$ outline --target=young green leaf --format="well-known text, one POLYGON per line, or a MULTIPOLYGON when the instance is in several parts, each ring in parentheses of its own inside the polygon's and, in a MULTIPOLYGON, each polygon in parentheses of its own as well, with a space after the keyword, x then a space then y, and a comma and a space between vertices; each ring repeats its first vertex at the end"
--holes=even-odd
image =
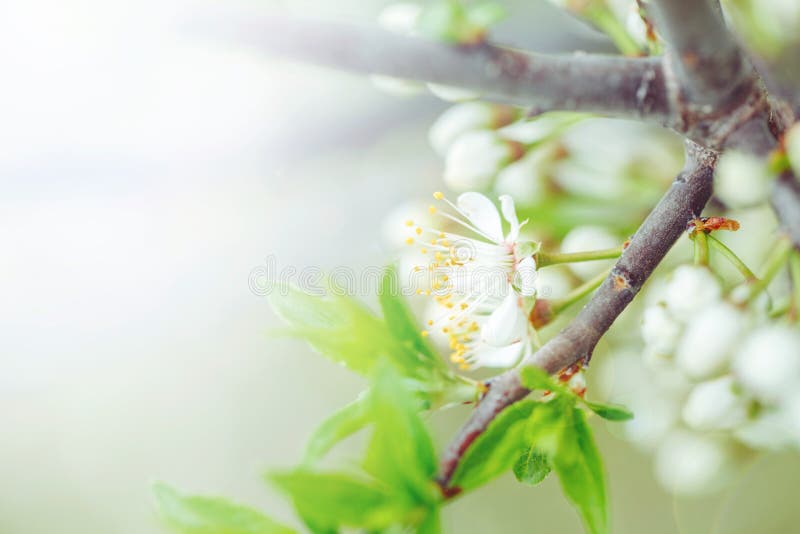
POLYGON ((601 460, 583 411, 578 409, 571 409, 564 415, 567 419, 562 429, 557 451, 552 458, 553 467, 559 477, 563 491, 569 500, 576 506, 588 532, 592 534, 605 534, 609 532, 604 474, 601 460))
POLYGON ((385 321, 392 336, 401 343, 408 345, 430 363, 435 366, 445 368, 444 361, 436 352, 428 340, 421 335, 422 330, 415 320, 414 315, 399 290, 400 287, 395 266, 388 266, 384 272, 381 282, 381 289, 379 293, 379 301, 385 321))
POLYGON ((198 496, 184 496, 165 484, 159 483, 153 487, 159 516, 176 531, 185 534, 293 534, 295 531, 288 527, 278 524, 254 509, 232 503, 224 499, 198 496))
POLYGON ((523 400, 510 406, 500 413, 482 434, 471 444, 462 458, 451 480, 451 485, 466 491, 484 484, 493 478, 512 468, 530 443, 526 435, 526 423, 534 411, 544 405, 532 400, 523 400))
POLYGON ((554 379, 545 371, 538 367, 529 365, 522 367, 520 373, 521 381, 524 386, 532 390, 549 390, 553 391, 563 389, 563 386, 554 379))
POLYGON ((368 393, 362 393, 359 398, 335 412, 316 429, 307 443, 303 463, 307 465, 313 464, 322 458, 336 443, 360 430, 370 422, 370 415, 368 407, 368 393))
POLYGON ((434 504, 438 499, 438 495, 432 482, 437 468, 432 440, 418 413, 419 409, 419 402, 407 388, 403 380, 390 365, 383 365, 377 370, 370 393, 370 407, 371 417, 374 422, 374 431, 368 447, 365 462, 365 470, 390 487, 403 492, 410 502, 434 504))
POLYGON ((583 403, 595 413, 606 420, 613 421, 626 421, 633 418, 634 414, 628 410, 623 406, 602 403, 583 400, 583 403))
POLYGON ((399 342, 390 332, 385 322, 371 313, 364 305, 352 298, 343 296, 330 296, 322 297, 309 295, 296 288, 288 287, 283 291, 275 293, 269 298, 275 312, 290 325, 283 333, 304 339, 321 354, 361 374, 369 374, 380 357, 387 357, 402 370, 405 375, 422 377, 430 375, 430 364, 422 361, 416 349, 408 344, 399 342))
POLYGON ((342 527, 358 528, 372 530, 382 530, 394 524, 403 523, 410 514, 418 515, 424 513, 424 509, 416 510, 410 509, 407 502, 398 499, 388 488, 344 474, 328 473, 317 473, 301 469, 295 471, 270 475, 269 480, 290 497, 298 513, 314 532, 337 532, 342 527))
POLYGON ((543 481, 551 471, 551 467, 547 455, 537 450, 535 446, 530 446, 519 458, 513 468, 516 477, 519 482, 529 485, 536 485, 543 481))

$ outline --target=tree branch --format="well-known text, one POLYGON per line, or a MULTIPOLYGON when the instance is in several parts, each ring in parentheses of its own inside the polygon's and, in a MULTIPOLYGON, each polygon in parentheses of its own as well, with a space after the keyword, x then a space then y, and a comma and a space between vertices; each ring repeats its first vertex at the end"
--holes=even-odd
POLYGON ((789 170, 778 176, 772 192, 772 202, 773 208, 777 214, 783 228, 790 237, 796 249, 800 250, 800 184, 795 177, 789 170))
POLYGON ((377 74, 454 86, 478 92, 489 98, 518 105, 533 106, 542 111, 556 110, 593 112, 668 124, 669 108, 661 63, 658 59, 578 54, 558 55, 532 53, 486 44, 471 46, 454 46, 418 38, 402 36, 382 30, 348 24, 279 17, 268 17, 237 22, 230 30, 234 38, 271 53, 360 73, 377 74))
POLYGON ((749 84, 754 78, 753 70, 736 41, 727 28, 722 18, 718 0, 657 0, 650 3, 656 25, 670 44, 674 52, 672 57, 682 89, 690 101, 700 106, 709 106, 721 109, 733 95, 740 90, 743 84, 749 84))
MULTIPOLYGON (((576 362, 588 362, 597 343, 637 293, 672 246, 685 231, 688 222, 699 215, 711 195, 716 153, 687 141, 686 165, 658 204, 637 231, 608 277, 573 321, 522 365, 535 365, 552 374, 576 362)), ((526 396, 530 392, 520 384, 519 369, 512 369, 490 381, 489 389, 468 420, 443 454, 440 466, 439 482, 447 496, 458 493, 458 489, 449 487, 450 480, 461 458, 469 446, 488 426, 503 409, 526 396)))

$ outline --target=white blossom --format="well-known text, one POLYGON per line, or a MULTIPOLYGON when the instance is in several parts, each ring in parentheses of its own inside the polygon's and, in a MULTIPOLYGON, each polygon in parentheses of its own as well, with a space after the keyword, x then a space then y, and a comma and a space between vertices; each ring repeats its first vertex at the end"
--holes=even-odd
POLYGON ((521 159, 503 168, 496 177, 494 189, 501 194, 509 194, 518 202, 524 205, 534 205, 544 200, 547 196, 549 187, 548 182, 547 169, 553 158, 553 148, 546 146, 532 150, 521 159))
POLYGON ((717 301, 691 316, 675 353, 675 360, 678 368, 690 378, 696 380, 703 380, 719 374, 727 369, 734 350, 746 325, 745 315, 734 306, 723 301, 717 301))
POLYGON ((701 311, 706 307, 718 301, 721 297, 722 290, 719 282, 708 268, 690 265, 682 265, 675 270, 664 288, 664 300, 668 310, 676 317, 683 319, 701 311))
POLYGON ((752 449, 774 451, 783 451, 800 444, 800 438, 794 436, 791 430, 793 425, 797 427, 797 422, 792 423, 788 410, 774 407, 764 407, 753 421, 746 422, 734 431, 734 437, 752 449))
POLYGON ((658 448, 655 458, 655 470, 657 479, 664 488, 675 494, 690 495, 700 495, 710 493, 720 489, 730 481, 735 474, 736 468, 736 455, 731 443, 721 438, 698 434, 684 430, 676 429, 667 436, 658 448))
POLYGON ((800 331, 783 325, 768 325, 759 328, 748 335, 735 355, 733 368, 738 380, 746 390, 763 401, 773 403, 794 392, 800 387, 800 331))
POLYGON ((477 99, 482 95, 477 92, 456 87, 432 83, 428 83, 427 86, 431 93, 443 100, 449 102, 463 102, 477 99))
POLYGON ((420 4, 404 2, 399 2, 387 5, 379 14, 377 20, 379 25, 386 30, 402 35, 410 35, 414 33, 422 8, 420 4))
POLYGON ((428 137, 431 145, 438 154, 444 156, 454 141, 460 136, 468 131, 497 128, 506 124, 515 118, 516 114, 509 107, 480 102, 469 102, 452 106, 439 116, 430 129, 428 137))
POLYGON ((448 186, 457 191, 474 190, 486 190, 491 184, 493 179, 502 167, 522 156, 522 149, 518 143, 509 141, 499 136, 493 131, 480 130, 467 132, 457 138, 450 147, 447 153, 445 165, 444 179, 448 186))
POLYGON ((764 160, 742 152, 732 150, 724 152, 719 161, 714 176, 714 194, 730 208, 746 207, 765 202, 768 200, 771 182, 769 171, 764 160))
POLYGON ((734 391, 735 383, 732 376, 726 376, 717 379, 701 383, 693 388, 687 399, 682 412, 684 422, 693 429, 702 431, 713 430, 731 430, 744 423, 747 417, 747 399, 738 394, 734 391))
POLYGON ((415 271, 431 273, 432 278, 431 289, 417 291, 432 296, 436 304, 433 308, 438 315, 429 317, 423 336, 433 332, 445 334, 451 351, 450 360, 464 368, 487 367, 507 367, 531 351, 528 321, 523 305, 523 297, 535 295, 536 264, 525 244, 519 241, 520 230, 526 221, 518 222, 513 200, 507 196, 500 196, 500 212, 484 194, 473 192, 462 193, 454 205, 438 192, 433 195, 446 205, 441 211, 433 205, 428 209, 463 227, 477 236, 473 238, 418 225, 411 219, 405 224, 413 236, 406 239, 408 244, 421 246, 420 251, 432 258, 427 265, 416 266, 415 271), (503 231, 501 213, 508 226, 508 232, 503 231))
POLYGON ((642 337, 648 349, 652 350, 656 355, 671 355, 674 351, 682 329, 682 325, 669 313, 664 305, 657 304, 657 305, 647 307, 644 311, 642 321, 642 337))

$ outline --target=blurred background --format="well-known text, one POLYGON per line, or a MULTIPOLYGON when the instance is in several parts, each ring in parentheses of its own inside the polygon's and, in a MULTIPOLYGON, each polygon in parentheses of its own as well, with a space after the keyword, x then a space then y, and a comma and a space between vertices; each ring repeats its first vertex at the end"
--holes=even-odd
MULTIPOLYGON (((160 533, 149 494, 151 482, 163 479, 189 492, 224 495, 255 505, 287 523, 297 524, 287 503, 261 481, 262 471, 296 464, 306 437, 333 408, 346 404, 363 388, 362 380, 314 354, 301 342, 269 338, 266 331, 278 324, 265 299, 248 290, 248 273, 274 255, 279 267, 383 266, 394 254, 384 241, 380 223, 398 205, 441 188, 442 162, 427 143, 427 129, 447 104, 429 96, 401 100, 377 91, 365 78, 273 59, 254 50, 184 31, 187 22, 208 13, 209 4, 187 1, 32 0, 0 3, 0 281, 0 533, 160 533)), ((793 498, 800 467, 796 457, 773 455, 755 461, 731 490, 709 499, 675 499, 656 486, 649 459, 599 425, 595 425, 609 476, 615 533, 791 532, 800 518, 793 498)), ((553 478, 531 490, 508 476, 444 509, 448 532, 529 532, 531 522, 548 525, 544 532, 580 532, 580 525, 553 478)), ((611 43, 542 0, 505 2, 513 16, 493 30, 501 42, 539 50, 613 50, 611 43)), ((246 14, 280 10, 370 23, 386 1, 263 1, 230 3, 225 8, 246 14)), ((432 423, 442 446, 469 412, 461 408, 434 415, 432 423)))

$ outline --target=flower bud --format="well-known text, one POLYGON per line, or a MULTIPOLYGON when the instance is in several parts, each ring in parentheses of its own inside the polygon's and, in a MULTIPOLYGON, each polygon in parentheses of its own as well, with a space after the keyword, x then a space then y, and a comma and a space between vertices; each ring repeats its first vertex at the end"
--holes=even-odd
POLYGON ((383 28, 394 33, 402 35, 409 35, 413 34, 422 10, 422 6, 414 3, 400 2, 386 6, 378 15, 378 24, 383 28))
POLYGON ((752 155, 733 150, 724 152, 718 163, 714 177, 714 192, 721 201, 731 208, 747 207, 766 202, 769 196, 771 180, 768 168, 763 159, 759 159, 752 155))
POLYGON ((544 200, 548 194, 547 169, 553 158, 553 150, 549 147, 542 147, 531 151, 523 158, 505 167, 497 176, 495 187, 495 191, 501 194, 507 194, 511 196, 521 205, 534 205, 544 200))
POLYGON ((442 100, 449 102, 463 102, 473 100, 480 98, 481 94, 473 91, 456 87, 430 83, 427 86, 431 93, 442 100))
POLYGON ((800 123, 796 123, 785 135, 784 142, 789 160, 792 167, 796 173, 800 173, 800 123))
POLYGON ((786 411, 780 408, 763 408, 756 418, 742 425, 734 431, 735 438, 752 449, 774 451, 784 451, 800 443, 792 434, 791 430, 792 424, 786 411))
POLYGON ((800 386, 800 331, 783 325, 768 325, 755 330, 746 338, 734 357, 733 369, 738 380, 746 390, 761 400, 770 403, 778 402, 782 398, 790 395, 800 386))
POLYGON ((721 300, 693 314, 678 345, 675 355, 676 366, 688 377, 694 380, 703 380, 719 374, 726 370, 746 323, 745 315, 734 306, 721 300))
POLYGON ((397 97, 408 97, 420 94, 424 86, 416 81, 393 77, 380 75, 370 75, 370 80, 375 87, 386 94, 397 97))
MULTIPOLYGON (((561 251, 567 253, 582 252, 612 248, 618 246, 621 240, 605 228, 597 226, 581 226, 573 229, 565 236, 561 244, 561 251)), ((598 261, 579 262, 569 264, 570 269, 579 277, 584 280, 594 276, 604 269, 608 269, 614 264, 614 260, 596 260, 598 261)))
POLYGON ((664 289, 664 300, 668 309, 673 316, 681 320, 688 320, 690 316, 719 300, 721 296, 721 287, 719 282, 707 268, 690 265, 682 265, 675 270, 664 289))
POLYGON ((666 355, 671 355, 675 349, 681 330, 681 324, 673 318, 663 305, 656 305, 648 307, 644 310, 641 330, 643 339, 648 349, 652 350, 655 354, 666 355))
POLYGON ((471 102, 452 106, 439 116, 429 130, 429 140, 431 145, 438 154, 444 156, 451 145, 459 136, 469 131, 500 128, 508 124, 517 118, 518 113, 513 107, 479 102, 471 102))
POLYGON ((501 168, 511 162, 520 158, 523 153, 522 146, 518 143, 501 138, 494 131, 469 131, 458 137, 452 144, 447 152, 444 177, 445 183, 455 191, 484 190, 490 186, 493 179, 501 168))
POLYGON ((699 495, 711 493, 722 488, 733 479, 736 469, 736 454, 733 444, 725 440, 682 430, 675 430, 666 437, 657 450, 655 458, 656 477, 663 487, 674 494, 689 495, 699 495))
POLYGON ((688 397, 682 413, 683 419, 689 427, 699 431, 722 430, 730 430, 745 422, 747 415, 747 402, 741 395, 737 395, 734 390, 735 385, 733 377, 728 376, 702 383, 694 387, 688 397))

